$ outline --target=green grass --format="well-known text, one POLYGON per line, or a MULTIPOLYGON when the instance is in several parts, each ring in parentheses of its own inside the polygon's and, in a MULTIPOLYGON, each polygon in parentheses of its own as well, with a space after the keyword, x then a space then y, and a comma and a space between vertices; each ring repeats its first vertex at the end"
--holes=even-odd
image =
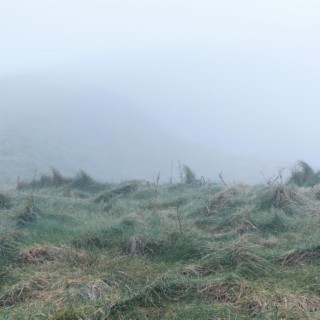
POLYGON ((319 319, 320 291, 320 232, 320 204, 318 187, 304 188, 285 185, 259 186, 186 183, 153 187, 138 181, 125 182, 120 184, 105 184, 96 182, 82 171, 73 178, 65 178, 54 168, 51 176, 43 176, 37 181, 24 184, 15 192, 1 194, 0 223, 0 319, 233 319, 319 319))

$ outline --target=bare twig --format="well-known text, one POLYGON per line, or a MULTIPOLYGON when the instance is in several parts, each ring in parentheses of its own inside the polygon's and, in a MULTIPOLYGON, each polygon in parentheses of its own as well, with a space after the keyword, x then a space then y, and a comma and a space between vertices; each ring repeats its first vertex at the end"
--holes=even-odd
POLYGON ((178 165, 180 176, 181 183, 183 183, 184 178, 183 180, 183 174, 180 161, 178 159, 178 165))
POLYGON ((35 189, 36 179, 37 169, 34 170, 34 175, 32 185, 32 193, 34 193, 35 189))
POLYGON ((171 160, 171 166, 170 177, 169 184, 172 184, 173 180, 172 178, 173 170, 173 160, 171 160))
POLYGON ((160 177, 160 171, 159 171, 156 178, 156 186, 157 188, 159 183, 160 177))
POLYGON ((227 186, 226 182, 224 181, 222 172, 220 172, 219 177, 222 183, 226 186, 227 186))
POLYGON ((280 181, 281 184, 283 184, 283 171, 286 169, 282 167, 283 168, 279 168, 278 170, 278 174, 280 181))
POLYGON ((177 202, 176 210, 177 220, 179 227, 180 233, 183 234, 181 221, 181 217, 179 211, 179 205, 177 202))
POLYGON ((212 184, 210 179, 207 179, 208 191, 208 196, 210 196, 212 192, 212 184))
POLYGON ((268 179, 264 176, 263 172, 260 172, 261 175, 265 181, 267 185, 271 186, 278 183, 279 179, 282 185, 282 171, 284 170, 280 171, 279 169, 278 174, 279 175, 274 175, 268 178, 268 179))

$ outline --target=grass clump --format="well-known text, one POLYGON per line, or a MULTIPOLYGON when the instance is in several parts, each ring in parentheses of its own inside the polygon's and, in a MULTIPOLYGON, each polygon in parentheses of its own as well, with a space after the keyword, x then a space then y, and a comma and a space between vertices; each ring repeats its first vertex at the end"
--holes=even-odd
POLYGON ((72 190, 76 190, 85 191, 91 193, 98 192, 106 188, 107 185, 98 182, 93 179, 89 174, 82 170, 77 173, 74 177, 64 177, 58 169, 51 167, 51 175, 42 174, 38 180, 34 179, 33 181, 29 182, 19 182, 16 190, 29 190, 27 189, 37 190, 45 188, 57 188, 64 187, 65 197, 71 197, 72 190))
POLYGON ((232 242, 228 245, 219 247, 214 246, 209 250, 207 255, 202 260, 202 265, 210 268, 213 272, 230 270, 248 279, 254 279, 267 276, 272 269, 272 265, 267 257, 263 257, 259 245, 249 242, 245 238, 241 239, 232 242))
POLYGON ((294 184, 301 187, 303 186, 308 187, 314 186, 318 184, 320 184, 320 171, 315 171, 309 164, 304 161, 299 161, 293 170, 292 169, 291 175, 288 181, 289 184, 294 184))
POLYGON ((253 211, 250 217, 250 222, 255 226, 256 230, 263 234, 270 235, 270 234, 274 235, 285 232, 287 229, 288 231, 291 226, 292 221, 284 211, 277 209, 273 209, 269 211, 253 211))
POLYGON ((0 210, 7 209, 9 209, 11 206, 11 202, 9 196, 3 193, 0 193, 0 210))
POLYGON ((59 247, 44 245, 36 245, 32 247, 24 249, 21 253, 20 251, 19 260, 20 264, 25 265, 35 264, 39 264, 43 263, 47 261, 54 261, 56 260, 63 263, 74 266, 78 266, 89 262, 90 258, 86 253, 82 251, 78 251, 73 248, 64 245, 59 247))
POLYGON ((16 225, 19 227, 23 227, 28 225, 28 224, 36 222, 38 218, 38 213, 35 211, 37 210, 35 206, 34 201, 35 201, 33 196, 31 196, 26 202, 25 204, 20 210, 16 216, 16 225))
MULTIPOLYGON (((189 260, 198 259, 202 256, 204 248, 204 241, 200 238, 196 237, 192 237, 184 235, 177 231, 173 231, 175 232, 160 234, 162 235, 144 236, 138 236, 132 240, 138 243, 139 253, 147 255, 157 260, 170 261, 185 261, 189 260)), ((132 242, 133 246, 130 248, 135 248, 134 242, 132 242)))
POLYGON ((135 183, 125 183, 125 184, 118 186, 110 190, 108 190, 99 194, 99 195, 94 198, 94 202, 97 203, 102 203, 107 202, 116 197, 128 195, 129 194, 136 190, 137 190, 138 185, 135 183))
POLYGON ((184 165, 182 168, 183 174, 183 182, 186 184, 192 184, 196 183, 197 179, 196 180, 196 175, 194 173, 188 166, 184 165))
POLYGON ((320 263, 320 245, 316 245, 309 248, 291 250, 281 255, 277 260, 279 262, 284 266, 293 266, 307 264, 312 264, 319 265, 320 263))
POLYGON ((167 300, 176 301, 183 300, 188 298, 192 298, 193 294, 192 292, 197 289, 195 283, 179 275, 175 274, 166 274, 156 279, 152 282, 140 290, 133 294, 119 301, 111 307, 109 315, 115 317, 115 316, 120 317, 137 306, 146 308, 151 307, 156 307, 158 308, 164 305, 167 300))
POLYGON ((64 178, 58 169, 52 167, 51 169, 52 177, 52 182, 54 186, 61 186, 68 183, 69 181, 69 179, 64 178))
POLYGON ((18 256, 20 243, 23 237, 22 233, 16 230, 14 230, 10 231, 4 232, 0 234, 0 255, 1 259, 0 262, 0 266, 8 262, 16 260, 18 256))
POLYGON ((236 312, 233 308, 231 308, 226 304, 208 302, 206 303, 199 299, 200 300, 193 303, 185 304, 177 304, 175 310, 170 310, 167 319, 184 319, 188 320, 211 319, 239 319, 237 320, 248 319, 243 315, 239 314, 239 311, 236 312))
POLYGON ((123 252, 129 252, 130 240, 134 233, 135 228, 138 223, 135 219, 125 218, 119 222, 107 228, 102 229, 93 233, 88 234, 84 234, 79 238, 73 239, 72 243, 75 247, 82 248, 117 249, 123 252))
POLYGON ((72 178, 70 184, 67 186, 71 189, 74 189, 84 191, 90 193, 90 194, 100 192, 100 191, 105 189, 108 185, 108 184, 101 183, 93 179, 89 174, 82 170, 77 173, 75 177, 72 178))
POLYGON ((263 210, 280 209, 289 214, 300 214, 303 212, 302 207, 307 204, 307 200, 301 192, 300 190, 295 187, 282 185, 274 185, 268 187, 261 191, 260 198, 260 202, 259 209, 263 210))
POLYGON ((204 210, 207 215, 212 215, 220 213, 229 213, 234 210, 236 210, 245 205, 246 201, 246 186, 240 185, 236 185, 225 188, 217 194, 214 195, 208 202, 204 210))

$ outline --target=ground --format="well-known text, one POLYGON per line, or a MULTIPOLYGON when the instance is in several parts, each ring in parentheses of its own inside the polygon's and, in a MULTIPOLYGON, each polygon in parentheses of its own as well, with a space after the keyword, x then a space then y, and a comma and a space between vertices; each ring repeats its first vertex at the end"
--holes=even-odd
POLYGON ((283 184, 252 186, 241 184, 226 185, 195 181, 189 184, 171 184, 155 186, 139 181, 124 182, 120 184, 104 184, 96 182, 83 172, 74 178, 63 178, 57 170, 52 176, 42 176, 39 181, 20 184, 17 190, 0 193, 0 319, 9 319, 187 319, 320 319, 320 267, 320 187, 302 188, 283 184))

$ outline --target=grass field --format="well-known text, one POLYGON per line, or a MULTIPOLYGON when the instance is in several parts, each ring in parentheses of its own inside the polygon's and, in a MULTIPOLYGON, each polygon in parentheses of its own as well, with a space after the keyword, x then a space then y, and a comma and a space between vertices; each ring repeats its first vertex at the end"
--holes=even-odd
POLYGON ((133 181, 116 184, 102 184, 96 182, 83 172, 72 178, 64 178, 57 170, 33 183, 20 183, 17 189, 0 193, 0 319, 52 319, 56 320, 91 319, 314 319, 320 319, 320 214, 320 186, 302 187, 280 184, 252 186, 241 184, 226 185, 215 183, 191 181, 184 183, 154 186, 141 181, 133 181))

